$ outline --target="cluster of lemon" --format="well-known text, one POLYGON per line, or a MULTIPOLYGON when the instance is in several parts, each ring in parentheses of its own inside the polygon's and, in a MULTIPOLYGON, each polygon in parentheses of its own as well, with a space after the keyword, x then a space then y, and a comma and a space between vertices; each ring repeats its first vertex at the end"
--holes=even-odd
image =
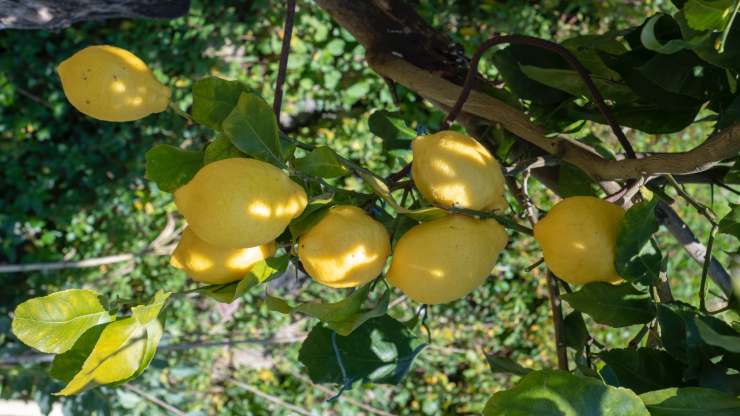
MULTIPOLYGON (((358 207, 341 205, 330 208, 323 218, 297 240, 297 254, 307 273, 319 283, 336 288, 347 288, 365 284, 382 274, 390 257, 387 280, 417 302, 429 304, 445 303, 462 297, 483 283, 491 272, 508 239, 505 229, 494 220, 452 214, 414 226, 397 241, 391 258, 390 236, 384 226, 358 207)), ((215 285, 240 279, 258 262, 276 254, 275 239, 283 233, 290 222, 304 211, 308 201, 304 189, 279 168, 252 158, 230 158, 207 164, 186 184, 175 191, 175 204, 189 224, 171 258, 172 265, 186 271, 194 280, 215 285)), ((158 82, 144 62, 126 50, 110 46, 92 46, 78 52, 57 67, 65 93, 74 107, 91 117, 111 121, 135 120, 166 109, 170 99, 170 90, 158 82)), ((415 186, 427 201, 441 208, 460 208, 488 212, 505 209, 504 178, 499 164, 486 148, 472 138, 452 130, 415 138, 412 144, 412 175, 415 186)), ((574 283, 618 280, 613 264, 617 229, 624 211, 619 207, 592 197, 574 197, 560 202, 535 228, 535 236, 542 246, 546 263, 558 276, 574 283)))

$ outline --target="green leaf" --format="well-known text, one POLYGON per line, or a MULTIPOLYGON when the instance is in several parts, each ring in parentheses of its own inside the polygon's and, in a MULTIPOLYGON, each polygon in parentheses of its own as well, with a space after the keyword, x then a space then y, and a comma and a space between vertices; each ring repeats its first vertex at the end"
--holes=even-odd
MULTIPOLYGON (((569 69, 543 68, 527 65, 521 65, 520 68, 523 73, 530 78, 545 85, 560 90, 577 97, 586 97, 592 100, 591 94, 579 74, 574 70, 569 69)), ((606 99, 621 103, 635 102, 638 98, 629 86, 621 82, 617 82, 605 77, 591 74, 591 78, 601 95, 606 99)))
POLYGON ((589 71, 592 74, 598 75, 610 80, 615 81, 620 80, 620 74, 606 66, 599 55, 598 51, 602 51, 615 55, 619 55, 628 51, 621 42, 617 40, 615 35, 611 34, 606 34, 602 35, 582 35, 567 39, 560 44, 569 49, 589 71))
POLYGON ((32 298, 18 305, 15 310, 12 325, 12 331, 19 340, 31 347, 43 352, 58 354, 70 350, 77 340, 89 329, 97 325, 109 322, 115 319, 100 303, 99 294, 95 291, 79 289, 71 289, 58 292, 42 297, 32 298))
POLYGON ((493 354, 485 354, 486 359, 492 372, 497 373, 512 374, 522 376, 529 374, 533 370, 522 366, 510 358, 493 354))
POLYGON ((621 327, 650 322, 655 316, 656 312, 655 305, 648 294, 638 291, 629 283, 614 285, 603 282, 593 282, 583 286, 579 291, 565 294, 561 297, 578 311, 587 314, 593 318, 596 322, 614 327, 621 327))
POLYGON ((240 82, 226 80, 216 77, 209 77, 197 81, 193 86, 192 90, 193 96, 192 117, 196 122, 209 127, 215 130, 221 130, 221 124, 232 111, 237 104, 240 94, 250 92, 249 88, 240 82))
POLYGON ((342 336, 320 324, 315 326, 304 341, 299 352, 299 360, 307 369, 310 379, 315 383, 333 383, 348 387, 359 380, 381 384, 398 384, 409 370, 415 358, 426 346, 403 324, 388 316, 384 315, 367 321, 348 336, 342 336))
POLYGON ((564 321, 566 345, 571 348, 577 351, 582 351, 584 348, 590 337, 581 313, 576 311, 573 311, 565 317, 564 321))
POLYGON ((328 328, 343 336, 348 335, 369 319, 384 315, 387 310, 390 297, 390 291, 386 290, 376 305, 369 309, 363 309, 362 306, 371 291, 372 283, 369 283, 357 289, 344 299, 334 303, 319 303, 315 302, 303 303, 293 307, 281 299, 271 297, 267 304, 270 309, 283 313, 301 313, 316 318, 325 323, 328 328))
POLYGON ((323 194, 313 198, 309 203, 300 216, 291 221, 289 228, 291 234, 294 239, 296 239, 307 232, 325 216, 332 205, 334 197, 334 193, 329 193, 327 194, 323 194))
POLYGON ((558 193, 564 198, 574 196, 597 196, 592 186, 594 182, 587 174, 577 167, 568 163, 560 163, 558 179, 558 193))
POLYGON ((280 167, 284 167, 284 162, 279 138, 277 121, 270 106, 259 96, 249 93, 242 93, 236 105, 229 115, 223 121, 222 126, 224 133, 230 138, 233 145, 245 154, 280 167))
POLYGON ((740 353, 740 334, 736 333, 726 334, 721 334, 697 317, 694 321, 700 336, 704 342, 710 345, 718 347, 726 351, 736 353, 740 353))
POLYGON ((651 200, 644 200, 632 206, 625 214, 620 224, 617 239, 617 252, 615 258, 615 265, 617 273, 627 280, 637 282, 644 280, 645 275, 652 276, 649 269, 644 268, 654 264, 648 258, 638 259, 642 249, 659 227, 655 212, 655 208, 659 199, 655 197, 651 200))
POLYGON ((661 43, 656 34, 656 23, 662 18, 669 18, 667 15, 657 14, 647 20, 641 31, 640 38, 641 42, 646 49, 663 54, 672 54, 685 49, 692 49, 698 46, 709 37, 709 33, 688 40, 680 39, 672 39, 665 43, 661 43))
POLYGON ((597 355, 604 361, 618 381, 617 386, 628 388, 638 393, 675 386, 684 385, 682 378, 685 366, 664 351, 648 348, 640 348, 638 349, 615 349, 601 352, 597 355))
POLYGON ((740 414, 740 398, 716 390, 696 387, 687 387, 683 388, 670 388, 641 394, 640 397, 652 416, 734 416, 740 414))
POLYGON ((231 303, 245 294, 249 290, 278 276, 286 270, 290 260, 290 255, 286 255, 271 257, 260 261, 255 264, 245 277, 240 280, 226 284, 212 285, 204 286, 197 291, 221 303, 231 303))
POLYGON ((403 119, 400 112, 389 112, 385 110, 379 110, 372 113, 368 120, 369 129, 374 134, 382 139, 384 149, 408 149, 410 146, 410 141, 414 139, 417 135, 415 130, 409 127, 403 119))
POLYGON ((66 396, 77 394, 88 388, 100 385, 110 384, 128 380, 144 371, 153 357, 162 334, 162 327, 157 317, 171 294, 163 292, 159 292, 150 304, 133 307, 131 317, 112 322, 105 326, 89 356, 85 360, 80 370, 57 395, 66 396))
POLYGON ((722 218, 719 224, 718 232, 724 234, 732 235, 733 236, 740 240, 740 204, 729 203, 731 210, 726 216, 722 218))
POLYGON ((311 152, 304 158, 295 159, 295 168, 300 171, 308 175, 326 178, 332 178, 347 175, 350 171, 341 161, 336 153, 330 148, 326 146, 320 146, 311 152))
POLYGON ((211 143, 209 143, 205 149, 203 157, 203 164, 206 165, 224 159, 242 157, 246 157, 246 155, 234 146, 231 142, 229 138, 224 135, 219 134, 211 143))
POLYGON ((527 415, 548 416, 580 416, 584 415, 599 416, 649 416, 648 411, 635 393, 627 389, 611 387, 594 378, 578 376, 562 371, 542 370, 532 372, 525 376, 511 389, 495 393, 487 403, 483 412, 483 416, 523 416, 527 415))
POLYGON ((647 285, 656 285, 660 277, 660 273, 664 270, 667 264, 667 259, 663 259, 661 252, 650 253, 642 254, 632 258, 622 268, 621 276, 627 280, 633 282, 638 282, 647 285))
POLYGON ((145 156, 146 164, 146 178, 156 183, 161 190, 167 192, 173 192, 180 187, 190 181, 193 177, 203 165, 203 153, 198 151, 186 151, 170 145, 159 144, 154 146, 146 152, 145 156))
POLYGON ((682 9, 689 26, 693 29, 702 31, 707 30, 714 30, 723 31, 731 16, 733 3, 733 0, 688 0, 682 9))

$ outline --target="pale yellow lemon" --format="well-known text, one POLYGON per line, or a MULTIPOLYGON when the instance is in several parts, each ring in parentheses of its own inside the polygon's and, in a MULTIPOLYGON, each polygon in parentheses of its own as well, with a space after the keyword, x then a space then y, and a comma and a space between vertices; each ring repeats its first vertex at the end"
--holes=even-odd
POLYGON ((82 49, 60 64, 57 69, 66 96, 71 104, 79 111, 91 117, 101 120, 119 122, 137 120, 154 113, 162 112, 169 106, 171 90, 159 82, 145 63, 135 55, 124 49, 107 45, 97 45, 82 49))
POLYGON ((461 215, 448 215, 448 216, 414 226, 401 237, 394 250, 390 268, 387 275, 389 282, 417 302, 428 304, 437 304, 449 302, 461 298, 482 284, 492 271, 499 255, 506 245, 508 237, 503 227, 494 220, 481 220, 461 215))
POLYGON ((186 272, 194 281, 210 284, 222 284, 242 279, 256 263, 275 254, 276 250, 276 245, 274 241, 255 247, 232 249, 226 249, 214 246, 200 239, 190 228, 186 228, 183 232, 182 236, 170 259, 171 265, 186 272))
POLYGON ((595 281, 615 282, 620 280, 614 265, 618 229, 625 212, 621 207, 595 197, 585 196, 578 196, 564 199, 557 203, 534 227, 534 236, 541 246, 545 262, 552 272, 560 278, 574 284, 583 284, 595 281))
POLYGON ((207 164, 186 184, 175 191, 175 204, 195 233, 203 240, 218 247, 231 248, 253 247, 273 241, 284 231, 291 220, 302 213, 307 203, 307 197, 303 188, 291 180, 288 175, 273 165, 253 159, 243 158, 230 158, 207 164))
POLYGON ((354 287, 368 282, 376 277, 382 272, 390 252, 390 237, 384 226, 357 207, 344 205, 330 208, 327 214, 306 233, 298 239, 298 255, 305 269, 314 280, 327 286, 338 288, 354 287))
POLYGON ((505 182, 500 165, 487 149, 473 138, 454 131, 443 131, 434 134, 417 137, 412 143, 413 158, 412 167, 412 178, 417 188, 428 201, 446 208, 457 207, 485 211, 505 209, 504 188, 505 182))

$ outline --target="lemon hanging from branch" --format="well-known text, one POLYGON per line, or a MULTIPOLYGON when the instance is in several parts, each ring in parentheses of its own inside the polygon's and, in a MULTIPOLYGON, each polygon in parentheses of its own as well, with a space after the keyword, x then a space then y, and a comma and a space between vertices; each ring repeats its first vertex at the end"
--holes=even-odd
POLYGON ((396 245, 388 274, 388 282, 397 287, 410 298, 420 303, 431 304, 445 303, 461 298, 482 284, 492 271, 499 255, 506 245, 508 237, 503 227, 494 220, 481 220, 466 216, 455 214, 414 226, 402 236, 396 245))
POLYGON ((326 215, 298 240, 298 255, 308 274, 316 281, 327 286, 339 288, 355 287, 368 282, 376 277, 382 272, 390 252, 390 237, 385 227, 358 207, 345 205, 332 207, 326 215))
POLYGON ((159 82, 145 63, 135 55, 124 49, 107 45, 97 45, 88 47, 76 53, 59 65, 57 69, 66 97, 77 110, 91 117, 106 121, 121 122, 137 120, 152 114, 164 111, 170 102, 171 90, 159 82))
POLYGON ((577 196, 561 200, 534 226, 534 236, 541 246, 546 264, 555 275, 571 284, 583 284, 595 281, 615 282, 621 280, 614 267, 617 237, 620 223, 625 213, 621 207, 595 197, 585 196, 577 196))
POLYGON ((307 196, 303 188, 294 182, 279 168, 259 160, 244 158, 230 158, 211 163, 201 168, 189 182, 175 191, 175 203, 196 235, 208 243, 223 248, 236 248, 253 247, 273 241, 285 230, 291 220, 302 213, 307 203, 307 196))
POLYGON ((182 236, 170 259, 170 265, 186 272, 194 281, 210 284, 223 284, 244 278, 247 272, 258 262, 274 255, 276 251, 276 245, 274 241, 254 247, 235 249, 225 249, 214 246, 200 239, 190 228, 186 228, 183 232, 182 236))
POLYGON ((413 158, 412 167, 412 177, 417 188, 428 201, 445 208, 456 207, 484 211, 500 210, 505 208, 504 190, 505 180, 499 163, 483 145, 473 138, 454 131, 443 131, 434 134, 417 137, 412 143, 413 158))

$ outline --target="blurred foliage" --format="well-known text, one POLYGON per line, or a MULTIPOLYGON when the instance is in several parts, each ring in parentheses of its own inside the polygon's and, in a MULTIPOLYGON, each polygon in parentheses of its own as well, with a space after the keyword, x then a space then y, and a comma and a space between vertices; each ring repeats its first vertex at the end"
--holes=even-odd
MULTIPOLYGON (((64 98, 54 65, 86 45, 106 43, 130 49, 155 69, 156 75, 174 89, 175 100, 182 109, 193 103, 189 91, 194 81, 212 74, 238 80, 270 101, 272 94, 282 33, 282 9, 273 1, 195 1, 189 16, 171 21, 112 20, 79 24, 59 32, 0 31, 0 132, 0 263, 25 263, 83 259, 122 253, 145 253, 134 260, 101 267, 0 275, 4 285, 0 295, 0 360, 32 353, 9 334, 10 312, 25 299, 72 287, 93 288, 111 299, 149 299, 159 289, 179 291, 189 284, 183 274, 167 266, 167 258, 144 252, 175 210, 170 197, 144 178, 144 152, 157 142, 197 150, 213 138, 207 129, 189 126, 171 111, 126 124, 98 122, 75 111, 64 98)), ((498 276, 462 300, 431 308, 428 320, 433 341, 400 386, 373 386, 346 392, 339 401, 325 401, 333 394, 312 386, 298 366, 298 343, 277 341, 306 334, 308 321, 268 311, 257 293, 248 293, 233 305, 220 305, 203 297, 176 297, 167 315, 167 329, 159 351, 150 368, 134 383, 141 390, 193 415, 220 414, 289 415, 288 411, 242 388, 232 380, 243 382, 316 414, 357 415, 357 402, 397 414, 463 414, 480 412, 491 393, 511 386, 511 375, 491 374, 483 353, 493 351, 532 368, 553 367, 555 356, 543 268, 523 271, 538 260, 533 239, 514 237, 497 268, 498 276), (229 347, 207 344, 221 339, 237 342, 229 347)), ((383 155, 381 143, 370 131, 366 119, 376 109, 396 110, 386 83, 365 66, 362 47, 312 4, 300 3, 293 41, 281 125, 300 140, 325 145, 383 175, 399 168, 410 155, 402 149, 383 155)), ((415 0, 419 13, 464 46, 468 54, 493 31, 509 31, 558 40, 578 34, 604 33, 640 23, 656 11, 675 11, 670 2, 572 1, 415 0)), ((66 414, 158 415, 168 413, 134 389, 102 388, 62 401, 66 414)), ((0 398, 31 398, 47 410, 61 386, 49 380, 46 363, 29 362, 15 365, 0 364, 0 398)), ((676 297, 686 301, 698 291, 700 268, 661 230, 662 251, 670 258, 669 269, 676 297)), ((678 134, 650 136, 628 133, 639 150, 684 150, 702 140, 707 131, 699 126, 678 134)), ((436 127, 444 116, 403 87, 398 87, 400 114, 415 127, 436 127)), ((606 329, 597 325, 596 339, 614 346, 624 346, 639 328, 606 329)), ((723 191, 710 192, 706 186, 690 186, 688 191, 724 214, 728 209, 723 191)), ((319 286, 288 277, 290 287, 300 287, 302 300, 336 296, 319 286)), ((709 232, 708 225, 687 205, 678 210, 702 240, 709 232)), ((535 183, 531 190, 539 207, 549 208, 551 194, 535 183)), ((715 253, 724 262, 732 244, 729 236, 719 236, 715 253)), ((395 318, 408 319, 416 312, 404 302, 389 310, 395 318)), ((593 126, 589 130, 599 137, 611 137, 603 127, 593 126)), ((342 184, 356 190, 362 185, 350 176, 342 184)), ((494 77, 497 71, 488 63, 482 70, 494 77)))

